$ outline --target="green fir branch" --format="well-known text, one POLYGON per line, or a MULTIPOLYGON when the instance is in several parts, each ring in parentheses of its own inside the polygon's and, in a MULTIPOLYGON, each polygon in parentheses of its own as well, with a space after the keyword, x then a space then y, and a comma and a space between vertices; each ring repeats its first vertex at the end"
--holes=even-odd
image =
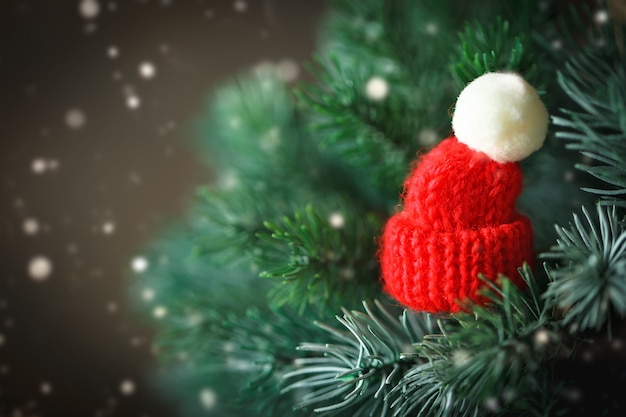
POLYGON ((307 352, 307 356, 297 361, 295 370, 284 375, 285 383, 282 392, 286 394, 296 390, 301 391, 301 400, 295 405, 296 409, 307 409, 323 415, 348 415, 354 417, 390 416, 388 393, 409 369, 423 360, 403 353, 413 351, 412 345, 422 339, 425 334, 431 332, 433 324, 429 315, 413 313, 405 310, 400 317, 395 317, 379 300, 373 303, 363 302, 365 312, 343 310, 343 316, 336 316, 343 327, 341 330, 322 323, 316 324, 331 335, 332 343, 301 343, 298 350, 307 352))
POLYGON ((607 12, 610 7, 607 0, 599 0, 595 6, 587 2, 571 2, 568 4, 560 4, 556 1, 558 10, 554 13, 553 18, 557 32, 559 43, 559 49, 553 53, 560 57, 561 61, 560 65, 563 65, 571 56, 580 54, 581 49, 601 49, 608 46, 607 41, 614 44, 613 34, 611 32, 612 22, 609 15, 607 15, 607 20, 603 22, 597 20, 596 13, 602 11, 607 12))
POLYGON ((596 179, 596 186, 583 188, 584 190, 601 196, 603 204, 626 207, 623 195, 626 195, 626 133, 626 61, 624 56, 618 53, 615 41, 607 26, 602 33, 593 32, 595 38, 590 36, 587 42, 592 43, 581 52, 571 57, 562 70, 558 72, 558 83, 571 102, 569 108, 561 108, 562 116, 553 117, 553 123, 560 128, 555 135, 567 141, 567 148, 578 151, 592 163, 576 164, 577 168, 589 174, 596 179))
POLYGON ((340 58, 355 59, 358 66, 369 60, 379 61, 382 65, 392 64, 408 77, 410 84, 420 84, 424 78, 435 75, 447 65, 447 52, 455 39, 455 29, 461 25, 466 16, 465 13, 471 6, 451 0, 424 0, 417 2, 408 2, 404 0, 365 0, 361 1, 349 0, 332 0, 333 7, 327 23, 322 30, 323 36, 322 51, 336 55, 340 58), (426 43, 429 47, 423 48, 426 43))
POLYGON ((232 184, 233 178, 240 182, 272 182, 281 172, 290 172, 297 177, 307 173, 298 162, 310 151, 306 136, 298 125, 297 113, 293 95, 288 87, 279 76, 277 68, 268 65, 257 67, 220 85, 212 95, 206 110, 196 124, 196 144, 209 158, 208 163, 216 172, 218 184, 221 180, 232 184))
POLYGON ((546 259, 553 259, 557 261, 556 265, 546 266, 551 282, 543 296, 547 301, 562 311, 563 323, 570 326, 573 333, 590 329, 599 330, 608 324, 610 329, 610 319, 613 312, 620 317, 626 317, 626 230, 624 224, 615 207, 604 207, 597 205, 597 218, 592 217, 585 207, 582 208, 584 222, 575 214, 569 228, 555 226, 559 237, 556 244, 551 251, 541 255, 546 259))
POLYGON ((485 280, 484 294, 492 301, 486 306, 468 306, 469 312, 456 313, 448 320, 439 322, 440 333, 425 336, 424 340, 417 344, 417 355, 428 359, 428 364, 411 369, 392 391, 390 395, 394 397, 395 416, 418 415, 442 417, 446 416, 465 417, 481 415, 486 413, 520 415, 522 410, 529 415, 542 416, 554 399, 549 397, 539 404, 533 403, 532 398, 537 396, 537 383, 548 376, 543 366, 562 348, 559 333, 558 322, 552 320, 552 310, 541 298, 541 290, 527 265, 519 270, 527 286, 525 290, 517 287, 505 277, 501 277, 497 284, 485 280))
POLYGON ((288 212, 293 210, 294 203, 289 201, 268 201, 260 196, 265 195, 265 190, 242 186, 230 189, 213 189, 206 187, 199 189, 195 207, 195 219, 193 233, 190 237, 195 244, 195 251, 198 256, 206 256, 213 264, 221 266, 241 264, 251 265, 253 258, 252 254, 258 242, 257 233, 263 230, 266 219, 276 218, 284 212, 288 212))
MULTIPOLYGON (((484 6, 451 0, 333 0, 334 11, 314 74, 319 83, 299 88, 300 107, 275 71, 266 65, 218 90, 201 134, 201 147, 215 170, 215 185, 200 191, 184 233, 170 235, 146 256, 150 267, 138 274, 136 297, 149 320, 157 323, 156 349, 163 364, 164 393, 182 398, 182 415, 323 415, 339 417, 392 416, 476 417, 485 415, 546 416, 559 415, 555 401, 562 380, 555 380, 554 357, 569 359, 572 339, 564 330, 601 329, 612 315, 626 316, 625 234, 616 209, 599 211, 597 224, 588 214, 568 229, 557 227, 558 243, 545 257, 558 260, 558 265, 544 267, 551 281, 544 291, 527 266, 520 271, 527 288, 517 288, 504 277, 496 283, 485 281, 488 306, 467 305, 468 311, 439 319, 437 328, 429 315, 364 301, 381 296, 375 242, 383 219, 397 201, 403 178, 415 153, 449 134, 449 110, 458 91, 448 70, 458 28, 462 27, 460 57, 452 66, 465 81, 493 68, 519 71, 535 85, 556 89, 534 51, 536 45, 522 34, 545 30, 529 24, 538 2, 485 0, 484 6), (389 91, 380 98, 367 93, 368 83, 378 76, 389 91), (337 328, 324 323, 326 310, 336 311, 344 305, 337 328), (350 310, 359 302, 365 308, 350 310)), ((565 110, 553 120, 559 137, 594 163, 582 167, 597 183, 584 189, 601 194, 605 203, 621 204, 621 194, 626 188, 624 63, 606 37, 603 44, 590 43, 559 72, 559 86, 570 103, 561 103, 562 94, 547 94, 565 110)), ((565 156, 553 146, 549 158, 536 158, 534 164, 551 164, 544 171, 529 164, 527 204, 551 216, 533 217, 535 229, 569 211, 568 187, 552 193, 553 184, 562 184, 565 156), (555 180, 537 185, 547 170, 555 180)), ((583 31, 586 22, 572 25, 583 31)))
POLYGON ((314 206, 309 204, 302 210, 297 210, 292 217, 283 216, 279 222, 264 222, 266 230, 257 234, 259 244, 256 249, 256 263, 261 269, 261 277, 281 280, 271 292, 271 301, 279 305, 288 304, 302 310, 309 305, 315 305, 325 312, 327 307, 340 305, 347 300, 360 300, 378 296, 381 292, 378 278, 379 274, 374 237, 380 232, 381 220, 372 213, 360 212, 353 206, 345 204, 336 209, 320 205, 314 206))
POLYGON ((327 333, 314 324, 317 314, 316 310, 308 310, 299 314, 288 308, 261 309, 252 307, 246 311, 245 316, 231 315, 222 323, 223 330, 213 335, 215 343, 210 350, 215 355, 216 361, 227 365, 221 371, 240 375, 241 381, 236 403, 240 406, 253 407, 263 416, 294 415, 293 406, 298 400, 297 396, 286 395, 281 390, 284 376, 298 368, 298 361, 306 355, 294 347, 293 342, 300 340, 323 341, 327 333))
POLYGON ((452 44, 450 40, 456 24, 450 22, 450 11, 439 2, 404 2, 399 4, 368 0, 362 1, 335 1, 325 29, 327 34, 325 43, 310 69, 317 83, 300 86, 297 93, 305 105, 312 110, 311 125, 316 143, 347 166, 353 175, 388 202, 390 208, 396 200, 409 165, 418 149, 431 146, 449 133, 449 115, 443 110, 450 106, 457 92, 446 69, 448 55, 442 52, 452 44), (380 96, 368 93, 368 82, 378 80, 388 91, 380 96), (423 49, 420 39, 434 47, 423 49))
POLYGON ((303 103, 315 113, 310 121, 311 130, 315 132, 314 139, 324 151, 329 152, 341 161, 378 193, 383 195, 390 200, 396 197, 412 155, 411 144, 416 141, 420 116, 418 110, 411 114, 417 103, 412 98, 421 96, 415 89, 408 86, 405 78, 393 65, 387 65, 384 70, 376 68, 374 63, 348 63, 333 56, 326 58, 317 58, 316 67, 310 67, 320 82, 316 85, 302 86, 296 93, 303 103), (367 97, 367 82, 375 77, 379 77, 389 91, 384 99, 373 100, 367 97), (389 184, 395 184, 394 191, 387 196, 389 184))
MULTIPOLYGON (((233 416, 230 406, 231 399, 241 386, 241 374, 228 369, 224 355, 217 355, 210 351, 211 346, 224 346, 230 337, 225 334, 223 323, 229 316, 242 317, 250 305, 265 303, 270 284, 246 269, 216 267, 209 257, 200 255, 195 250, 193 225, 196 218, 191 218, 186 224, 178 225, 144 251, 142 255, 146 261, 146 268, 133 274, 131 293, 136 305, 148 322, 157 329, 153 344, 159 363, 159 373, 152 376, 161 393, 169 398, 177 399, 176 404, 183 416, 195 416, 207 414, 218 417, 233 416)), ((256 409, 252 407, 245 410, 247 415, 256 409)))
MULTIPOLYGON (((318 316, 313 310, 300 315, 289 309, 270 309, 258 302, 258 307, 253 305, 241 312, 236 305, 221 307, 219 321, 215 319, 208 327, 197 320, 176 332, 167 332, 161 336, 162 342, 159 347, 177 355, 164 357, 165 364, 181 377, 186 373, 190 377, 200 377, 194 392, 208 391, 215 394, 216 409, 204 410, 209 415, 255 415, 271 417, 278 415, 295 415, 292 406, 299 398, 281 393, 282 376, 296 369, 297 360, 305 356, 292 345, 297 340, 322 341, 327 334, 312 322, 318 316), (195 345, 183 346, 179 345, 174 348, 171 344, 179 343, 177 339, 190 339, 184 330, 201 330, 202 337, 195 337, 195 345)), ((197 411, 195 415, 204 415, 197 411)))
POLYGON ((523 33, 513 36, 510 32, 510 23, 498 16, 494 23, 486 26, 476 21, 466 25, 464 31, 459 34, 460 41, 459 56, 451 67, 452 73, 462 87, 487 72, 510 71, 519 73, 537 89, 542 90, 538 83, 538 67, 535 62, 537 58, 531 48, 531 39, 527 34, 523 33))

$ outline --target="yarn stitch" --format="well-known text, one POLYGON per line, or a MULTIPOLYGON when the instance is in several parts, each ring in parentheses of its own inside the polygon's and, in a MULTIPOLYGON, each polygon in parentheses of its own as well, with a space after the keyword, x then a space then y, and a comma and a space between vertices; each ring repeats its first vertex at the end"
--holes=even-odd
POLYGON ((420 158, 405 181, 402 198, 404 202, 403 209, 390 218, 384 228, 379 250, 384 290, 404 305, 418 311, 433 312, 456 312, 462 309, 467 301, 483 304, 488 300, 477 292, 485 284, 478 278, 481 273, 490 281, 495 281, 501 273, 521 288, 524 284, 517 270, 525 262, 531 262, 533 253, 533 236, 530 220, 516 211, 515 204, 522 188, 522 174, 518 162, 500 163, 458 141, 455 136, 451 136, 420 158))

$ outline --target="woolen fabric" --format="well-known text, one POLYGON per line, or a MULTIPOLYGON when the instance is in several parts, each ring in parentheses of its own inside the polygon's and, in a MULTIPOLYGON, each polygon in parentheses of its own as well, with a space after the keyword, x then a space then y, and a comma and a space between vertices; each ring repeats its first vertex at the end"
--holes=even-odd
POLYGON ((518 162, 498 163, 485 154, 471 149, 451 136, 417 160, 405 182, 402 196, 403 204, 401 210, 392 216, 385 225, 380 242, 379 255, 385 291, 404 305, 418 311, 438 313, 460 311, 467 301, 483 304, 488 300, 477 292, 484 284, 479 278, 480 273, 493 282, 501 273, 519 286, 525 285, 517 270, 525 262, 531 263, 533 256, 533 235, 530 220, 516 211, 515 205, 522 188, 522 173, 518 162))

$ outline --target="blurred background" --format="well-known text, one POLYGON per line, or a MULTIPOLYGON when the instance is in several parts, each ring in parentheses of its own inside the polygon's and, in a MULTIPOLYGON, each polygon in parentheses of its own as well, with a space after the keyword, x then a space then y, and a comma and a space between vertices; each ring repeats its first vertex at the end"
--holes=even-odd
POLYGON ((316 34, 326 6, 322 0, 0 0, 0 417, 147 416, 176 416, 174 409, 150 384, 149 375, 157 366, 151 342, 153 325, 138 315, 129 298, 130 273, 148 269, 140 251, 170 223, 184 215, 195 187, 210 181, 210 167, 205 167, 191 144, 193 124, 201 118, 212 90, 241 72, 263 63, 276 64, 287 81, 296 81, 307 76, 302 67, 314 51, 316 34))

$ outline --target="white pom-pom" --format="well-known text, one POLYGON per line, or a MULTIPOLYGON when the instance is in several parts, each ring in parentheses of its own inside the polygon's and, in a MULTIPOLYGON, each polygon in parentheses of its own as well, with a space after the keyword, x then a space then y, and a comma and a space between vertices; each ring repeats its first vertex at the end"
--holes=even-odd
POLYGON ((487 73, 470 82, 462 91, 457 100, 452 121, 452 126, 457 139, 472 149, 483 152, 496 161, 502 163, 522 160, 541 147, 547 134, 549 118, 548 112, 534 88, 519 75, 514 73, 487 73))

